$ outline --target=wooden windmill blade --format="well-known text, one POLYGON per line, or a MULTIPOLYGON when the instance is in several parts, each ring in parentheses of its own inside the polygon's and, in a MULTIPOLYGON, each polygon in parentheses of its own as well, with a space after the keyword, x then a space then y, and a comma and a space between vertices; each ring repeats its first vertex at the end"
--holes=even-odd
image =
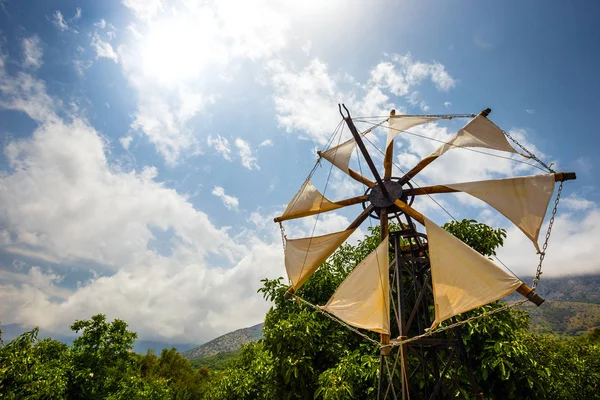
POLYGON ((490 120, 487 117, 492 110, 488 108, 477 115, 446 142, 441 145, 433 152, 423 159, 412 169, 403 176, 401 182, 406 183, 431 163, 448 151, 455 148, 469 148, 476 147, 508 152, 518 154, 526 158, 531 157, 515 150, 509 143, 503 131, 490 120))
POLYGON ((498 211, 512 222, 531 240, 535 247, 539 252, 538 239, 539 233, 553 192, 555 182, 576 179, 575 173, 550 173, 552 174, 539 175, 472 182, 448 184, 413 189, 408 193, 415 195, 464 192, 485 202, 498 211))

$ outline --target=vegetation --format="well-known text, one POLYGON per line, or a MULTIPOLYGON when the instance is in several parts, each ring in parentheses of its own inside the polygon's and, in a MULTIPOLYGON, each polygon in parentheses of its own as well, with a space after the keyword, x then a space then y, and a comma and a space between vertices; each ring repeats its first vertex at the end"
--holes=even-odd
MULTIPOLYGON (((125 321, 107 322, 104 315, 93 316, 90 320, 76 321, 70 328, 80 334, 71 347, 51 339, 37 339, 37 328, 0 347, 0 399, 291 399, 374 399, 376 395, 379 360, 377 347, 303 304, 283 299, 286 288, 281 278, 273 280, 264 279, 260 293, 274 304, 266 316, 261 340, 245 345, 240 352, 214 356, 192 364, 174 349, 162 351, 159 357, 151 352, 141 356, 130 351, 137 334, 128 330, 125 321)), ((487 399, 600 399, 600 327, 576 339, 562 340, 555 336, 533 333, 528 329, 529 319, 526 311, 513 309, 463 325, 463 341, 471 360, 476 381, 487 399)), ((324 304, 345 277, 379 243, 379 232, 377 228, 355 246, 345 244, 322 266, 300 291, 300 295, 314 304, 324 304)), ((505 233, 472 221, 450 223, 444 227, 488 257, 503 243, 505 233)), ((428 377, 414 375, 409 382, 412 393, 418 393, 428 377)), ((444 397, 473 397, 467 390, 444 388, 444 397)), ((471 388, 470 379, 463 364, 456 375, 463 388, 471 388)), ((485 310, 501 307, 501 302, 485 306, 485 310)))
POLYGON ((118 319, 108 323, 103 314, 93 316, 90 320, 77 321, 70 327, 74 332, 82 332, 71 347, 51 339, 38 339, 38 329, 27 332, 0 348, 0 398, 12 400, 31 399, 129 399, 175 399, 179 400, 203 398, 206 385, 210 377, 206 368, 194 369, 189 362, 174 349, 163 350, 159 358, 150 352, 142 356, 131 351, 136 334, 128 330, 125 322, 118 319))

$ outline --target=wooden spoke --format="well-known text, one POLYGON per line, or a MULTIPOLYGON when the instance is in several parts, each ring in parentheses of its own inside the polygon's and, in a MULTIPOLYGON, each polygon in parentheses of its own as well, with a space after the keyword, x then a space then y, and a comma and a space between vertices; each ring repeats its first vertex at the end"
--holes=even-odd
POLYGON ((333 211, 341 208, 361 203, 368 201, 368 196, 366 195, 359 196, 334 202, 332 204, 340 206, 340 207, 333 210, 323 211, 316 210, 293 214, 288 216, 281 216, 274 218, 274 222, 278 223, 287 220, 295 219, 313 215, 319 214, 323 212, 333 211))
POLYGON ((421 224, 425 226, 425 221, 424 217, 421 213, 417 211, 407 204, 400 200, 397 200, 393 203, 401 210, 407 215, 411 217, 421 224))
MULTIPOLYGON (((453 193, 461 191, 442 185, 436 185, 430 186, 410 189, 405 192, 409 196, 414 196, 434 194, 447 193, 453 193)), ((576 173, 572 172, 561 172, 553 174, 556 182, 571 180, 576 179, 576 173)))

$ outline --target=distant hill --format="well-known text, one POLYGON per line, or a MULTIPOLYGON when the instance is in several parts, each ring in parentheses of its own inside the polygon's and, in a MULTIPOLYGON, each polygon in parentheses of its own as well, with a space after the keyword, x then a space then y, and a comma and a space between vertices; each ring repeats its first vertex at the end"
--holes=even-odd
POLYGON ((262 331, 263 323, 261 323, 251 327, 239 329, 221 336, 195 348, 182 352, 183 356, 189 359, 195 359, 204 358, 215 355, 219 353, 236 351, 244 344, 262 339, 262 331))
POLYGON ((548 300, 539 307, 527 302, 524 309, 528 311, 530 316, 530 327, 532 331, 545 334, 550 333, 562 336, 577 336, 590 331, 596 327, 600 327, 600 304, 581 302, 554 300, 548 300))

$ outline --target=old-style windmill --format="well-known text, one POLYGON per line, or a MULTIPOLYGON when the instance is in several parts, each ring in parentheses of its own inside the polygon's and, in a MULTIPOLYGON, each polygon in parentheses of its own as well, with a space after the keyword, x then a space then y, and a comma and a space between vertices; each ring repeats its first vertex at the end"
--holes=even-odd
MULTIPOLYGON (((380 220, 381 244, 354 268, 325 305, 313 307, 359 333, 356 328, 377 332, 380 336, 379 398, 438 398, 443 386, 454 384, 447 371, 455 360, 463 361, 468 366, 459 327, 470 320, 448 321, 454 317, 517 292, 527 299, 493 311, 504 309, 529 300, 539 306, 544 301, 535 291, 563 181, 577 178, 574 173, 556 173, 487 118, 491 110, 487 109, 476 115, 396 115, 393 110, 387 119, 359 133, 345 105, 346 114, 342 116, 354 138, 317 154, 367 188, 364 195, 339 201, 330 201, 314 187, 310 180, 314 169, 276 222, 305 217, 361 203, 364 211, 345 230, 324 235, 297 239, 285 239, 285 265, 291 285, 286 296, 292 297, 326 259, 370 216, 380 220), (540 255, 540 263, 532 288, 431 221, 411 206, 415 196, 463 192, 482 200, 508 218, 529 238, 540 255), (415 187, 413 178, 437 158, 456 148, 484 148, 513 153, 538 162, 547 173, 540 175, 422 187, 415 187), (454 118, 470 118, 469 122, 452 137, 401 177, 392 177, 394 138, 412 127, 440 120, 454 118), (384 155, 384 174, 380 175, 363 141, 370 132, 388 122, 388 133, 384 155), (545 242, 540 250, 538 237, 556 182, 561 182, 545 242), (374 182, 348 166, 351 156, 357 146, 374 178, 374 182), (427 376, 431 383, 417 393, 408 393, 408 379, 416 374, 427 376), (389 235, 389 218, 397 219, 403 229, 389 235), (442 339, 432 336, 441 331, 454 334, 442 339), (414 366, 407 361, 409 352, 419 360, 414 366), (446 360, 439 360, 437 353, 441 347, 445 350, 446 360), (417 231, 414 220, 424 226, 426 235, 417 231), (507 137, 520 147, 521 153, 511 146, 507 137)), ((478 392, 477 383, 472 379, 474 393, 478 392)))

